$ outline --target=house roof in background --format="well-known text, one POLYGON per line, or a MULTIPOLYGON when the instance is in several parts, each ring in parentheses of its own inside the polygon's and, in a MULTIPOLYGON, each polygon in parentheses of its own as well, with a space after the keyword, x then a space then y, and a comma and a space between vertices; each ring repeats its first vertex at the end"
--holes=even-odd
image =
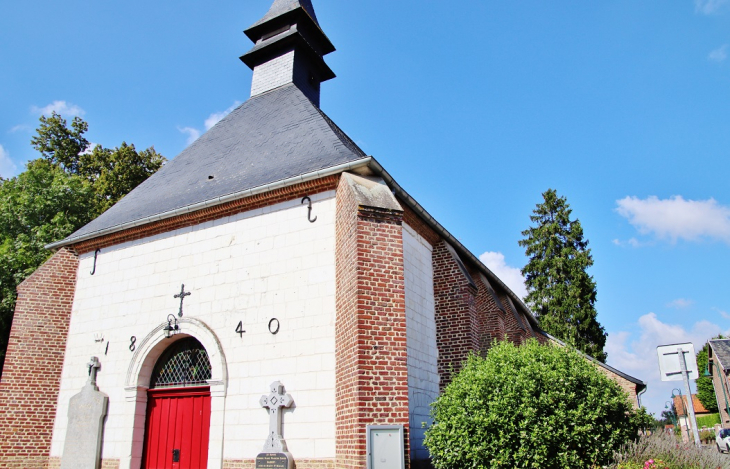
MULTIPOLYGON (((678 416, 683 416, 687 415, 688 411, 688 405, 687 396, 684 395, 680 396, 674 396, 673 400, 676 411, 678 416)), ((696 394, 692 394, 692 401, 694 406, 694 410, 696 415, 703 414, 708 414, 710 413, 704 406, 699 399, 696 394)))
POLYGON ((712 349, 714 355, 717 359, 723 369, 727 372, 730 366, 730 339, 717 339, 713 340, 710 340, 709 343, 712 349))

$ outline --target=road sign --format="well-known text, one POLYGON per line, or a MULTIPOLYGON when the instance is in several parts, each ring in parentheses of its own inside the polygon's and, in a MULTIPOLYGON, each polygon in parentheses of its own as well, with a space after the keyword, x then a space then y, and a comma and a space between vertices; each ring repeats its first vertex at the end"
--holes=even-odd
POLYGON ((698 373, 694 347, 692 343, 679 344, 667 345, 657 347, 661 377, 662 381, 683 381, 687 392, 687 405, 689 412, 689 416, 696 445, 701 447, 697 426, 689 379, 697 379, 698 373))
POLYGON ((688 379, 694 380, 699 377, 694 347, 692 343, 665 345, 657 347, 661 377, 662 381, 683 381, 682 371, 680 362, 678 349, 682 350, 685 360, 688 375, 688 379))

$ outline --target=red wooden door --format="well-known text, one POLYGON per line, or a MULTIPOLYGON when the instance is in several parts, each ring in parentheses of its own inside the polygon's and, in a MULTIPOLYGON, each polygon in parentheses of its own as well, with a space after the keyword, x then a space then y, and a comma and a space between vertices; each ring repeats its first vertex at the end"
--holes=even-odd
POLYGON ((143 465, 143 469, 203 469, 207 467, 211 402, 209 387, 189 387, 174 389, 154 389, 148 391, 148 400, 143 465), (174 451, 178 451, 176 458, 174 451))

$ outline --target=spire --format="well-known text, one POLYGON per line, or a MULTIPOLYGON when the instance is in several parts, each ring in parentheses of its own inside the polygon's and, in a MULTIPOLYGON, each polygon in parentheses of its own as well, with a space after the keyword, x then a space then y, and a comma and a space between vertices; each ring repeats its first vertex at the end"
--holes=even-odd
POLYGON ((303 8, 309 15, 314 22, 319 26, 311 0, 275 0, 268 12, 263 18, 252 26, 253 27, 266 22, 273 18, 294 10, 298 8, 303 8))
POLYGON ((316 17, 311 0, 276 0, 263 18, 244 31, 255 44, 253 48, 241 57, 242 61, 253 70, 251 96, 253 97, 292 82, 313 102, 319 107, 320 95, 320 83, 336 76, 322 58, 336 49, 321 29, 316 17))

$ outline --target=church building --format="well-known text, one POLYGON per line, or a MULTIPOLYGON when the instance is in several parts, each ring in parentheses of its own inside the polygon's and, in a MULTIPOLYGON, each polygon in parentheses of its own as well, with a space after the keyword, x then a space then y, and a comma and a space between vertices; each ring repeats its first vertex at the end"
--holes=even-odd
MULTIPOLYGON (((251 97, 104 214, 65 239, 50 246, 55 254, 21 285, 0 390, 0 468, 251 468, 343 469, 427 467, 428 452, 423 443, 431 404, 469 353, 484 353, 495 339, 550 341, 521 299, 440 224, 372 156, 368 156, 319 108, 321 83, 336 77, 323 58, 335 49, 318 22, 311 0, 275 0, 265 16, 244 32, 255 45, 240 59, 253 70, 251 97), (288 454, 291 460, 256 461, 260 454, 288 454)), ((599 364, 635 397, 645 383, 599 364)))

